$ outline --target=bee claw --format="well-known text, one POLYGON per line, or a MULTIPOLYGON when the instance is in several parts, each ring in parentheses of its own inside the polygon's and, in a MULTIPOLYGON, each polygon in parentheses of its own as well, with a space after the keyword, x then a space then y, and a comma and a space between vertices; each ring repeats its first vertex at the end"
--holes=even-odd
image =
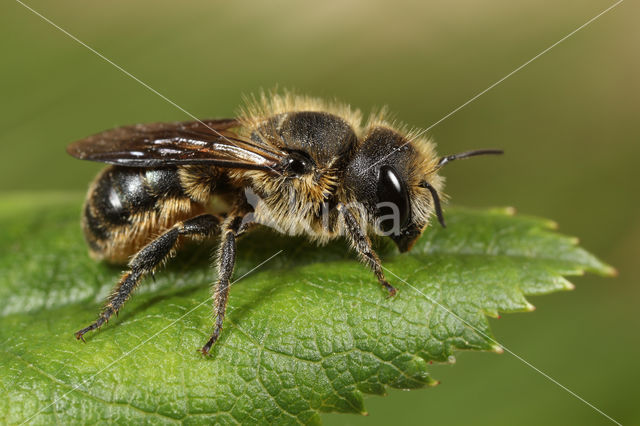
POLYGON ((382 286, 386 289, 388 293, 387 296, 388 298, 392 298, 396 295, 397 291, 398 290, 386 281, 381 281, 382 286))
POLYGON ((84 334, 82 330, 75 333, 74 334, 77 340, 82 340, 83 343, 87 343, 86 342, 83 336, 84 334))

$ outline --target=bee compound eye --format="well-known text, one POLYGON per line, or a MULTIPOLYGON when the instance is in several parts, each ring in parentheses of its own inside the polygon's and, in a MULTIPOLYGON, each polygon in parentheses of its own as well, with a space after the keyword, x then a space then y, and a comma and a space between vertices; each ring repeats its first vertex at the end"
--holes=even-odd
POLYGON ((296 174, 304 174, 305 170, 306 170, 307 166, 305 161, 300 159, 291 159, 289 162, 288 167, 290 170, 296 174))
POLYGON ((405 184, 392 167, 384 165, 380 168, 378 177, 377 188, 377 196, 378 200, 377 211, 377 218, 385 218, 379 223, 382 231, 387 232, 392 231, 396 224, 398 227, 398 231, 406 226, 409 219, 410 211, 410 203, 407 189, 405 184), (396 209, 391 205, 395 205, 396 209))
POLYGON ((286 169, 293 173, 297 175, 301 175, 305 174, 309 172, 311 168, 312 161, 306 153, 299 151, 291 151, 286 163, 286 169))

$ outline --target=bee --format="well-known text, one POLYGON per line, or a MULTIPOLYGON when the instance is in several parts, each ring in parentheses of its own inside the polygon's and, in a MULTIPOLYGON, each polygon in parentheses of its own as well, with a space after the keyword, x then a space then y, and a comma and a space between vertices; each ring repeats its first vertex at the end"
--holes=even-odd
POLYGON ((287 235, 304 235, 320 244, 344 236, 390 297, 397 291, 385 278, 379 257, 373 249, 370 236, 375 233, 390 237, 402 253, 408 251, 426 228, 433 213, 444 227, 441 200, 444 180, 438 173, 442 166, 454 160, 484 154, 500 154, 501 150, 477 150, 438 158, 432 141, 387 120, 385 112, 374 114, 364 125, 360 112, 344 105, 286 93, 265 95, 249 100, 236 118, 186 122, 141 124, 108 130, 68 145, 67 152, 73 157, 110 164, 98 174, 90 186, 83 210, 82 225, 91 257, 114 263, 128 263, 128 269, 120 278, 95 322, 75 333, 75 338, 84 340, 85 333, 99 328, 120 310, 142 279, 175 254, 185 241, 219 238, 216 265, 218 275, 213 298, 214 321, 212 335, 200 351, 207 356, 222 330, 239 237, 260 224, 287 235), (215 212, 211 204, 214 197, 225 207, 215 212))

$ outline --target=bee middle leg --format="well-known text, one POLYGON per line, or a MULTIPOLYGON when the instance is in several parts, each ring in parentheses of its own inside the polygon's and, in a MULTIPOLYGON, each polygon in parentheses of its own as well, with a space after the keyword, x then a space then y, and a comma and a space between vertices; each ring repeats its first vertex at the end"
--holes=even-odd
POLYGON ((218 255, 218 264, 217 266, 219 277, 215 287, 214 296, 214 307, 215 321, 213 333, 208 341, 199 351, 204 355, 208 355, 212 347, 218 339, 222 330, 224 318, 225 316, 231 278, 234 271, 236 250, 236 239, 248 228, 251 223, 247 222, 243 223, 243 215, 236 214, 227 218, 222 226, 221 240, 218 255))
POLYGON ((177 224, 141 249, 132 259, 129 263, 129 271, 125 272, 114 289, 98 318, 94 323, 76 332, 75 337, 84 341, 83 335, 89 331, 99 328, 115 313, 115 315, 128 299, 142 278, 149 273, 153 273, 157 266, 167 259, 175 248, 180 236, 188 236, 209 237, 214 235, 219 228, 220 220, 215 216, 208 214, 203 214, 177 224))
POLYGON ((370 240, 365 231, 356 219, 352 212, 344 205, 340 204, 338 209, 344 219, 348 236, 354 248, 363 261, 367 263, 376 276, 379 282, 387 291, 390 297, 395 296, 397 290, 385 279, 380 259, 372 248, 370 240))

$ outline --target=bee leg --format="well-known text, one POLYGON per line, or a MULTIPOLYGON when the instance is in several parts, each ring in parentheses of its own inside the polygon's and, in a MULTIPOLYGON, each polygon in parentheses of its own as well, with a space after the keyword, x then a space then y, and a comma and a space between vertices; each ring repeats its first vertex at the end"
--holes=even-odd
POLYGON ((214 330, 210 338, 207 342, 199 351, 206 356, 219 337, 222 330, 224 318, 225 316, 231 277, 235 266, 236 242, 237 237, 247 229, 249 223, 242 223, 243 217, 239 215, 234 215, 227 218, 222 227, 222 235, 218 255, 218 262, 217 266, 219 278, 215 287, 214 298, 214 307, 215 321, 214 330))
POLYGON ((132 259, 129 263, 130 270, 123 274, 120 280, 114 289, 97 320, 87 327, 75 332, 75 337, 84 341, 83 335, 89 331, 99 328, 115 313, 115 315, 128 299, 142 278, 148 273, 152 273, 158 265, 167 259, 175 248, 180 236, 193 236, 208 237, 213 235, 218 230, 220 221, 215 216, 208 214, 203 214, 177 224, 141 249, 132 259))
POLYGON ((356 219, 352 212, 344 205, 340 204, 337 208, 343 216, 346 227, 346 233, 352 245, 362 260, 369 266, 376 276, 379 282, 387 291, 390 297, 395 296, 397 290, 385 279, 380 259, 372 248, 370 240, 365 231, 356 219))

